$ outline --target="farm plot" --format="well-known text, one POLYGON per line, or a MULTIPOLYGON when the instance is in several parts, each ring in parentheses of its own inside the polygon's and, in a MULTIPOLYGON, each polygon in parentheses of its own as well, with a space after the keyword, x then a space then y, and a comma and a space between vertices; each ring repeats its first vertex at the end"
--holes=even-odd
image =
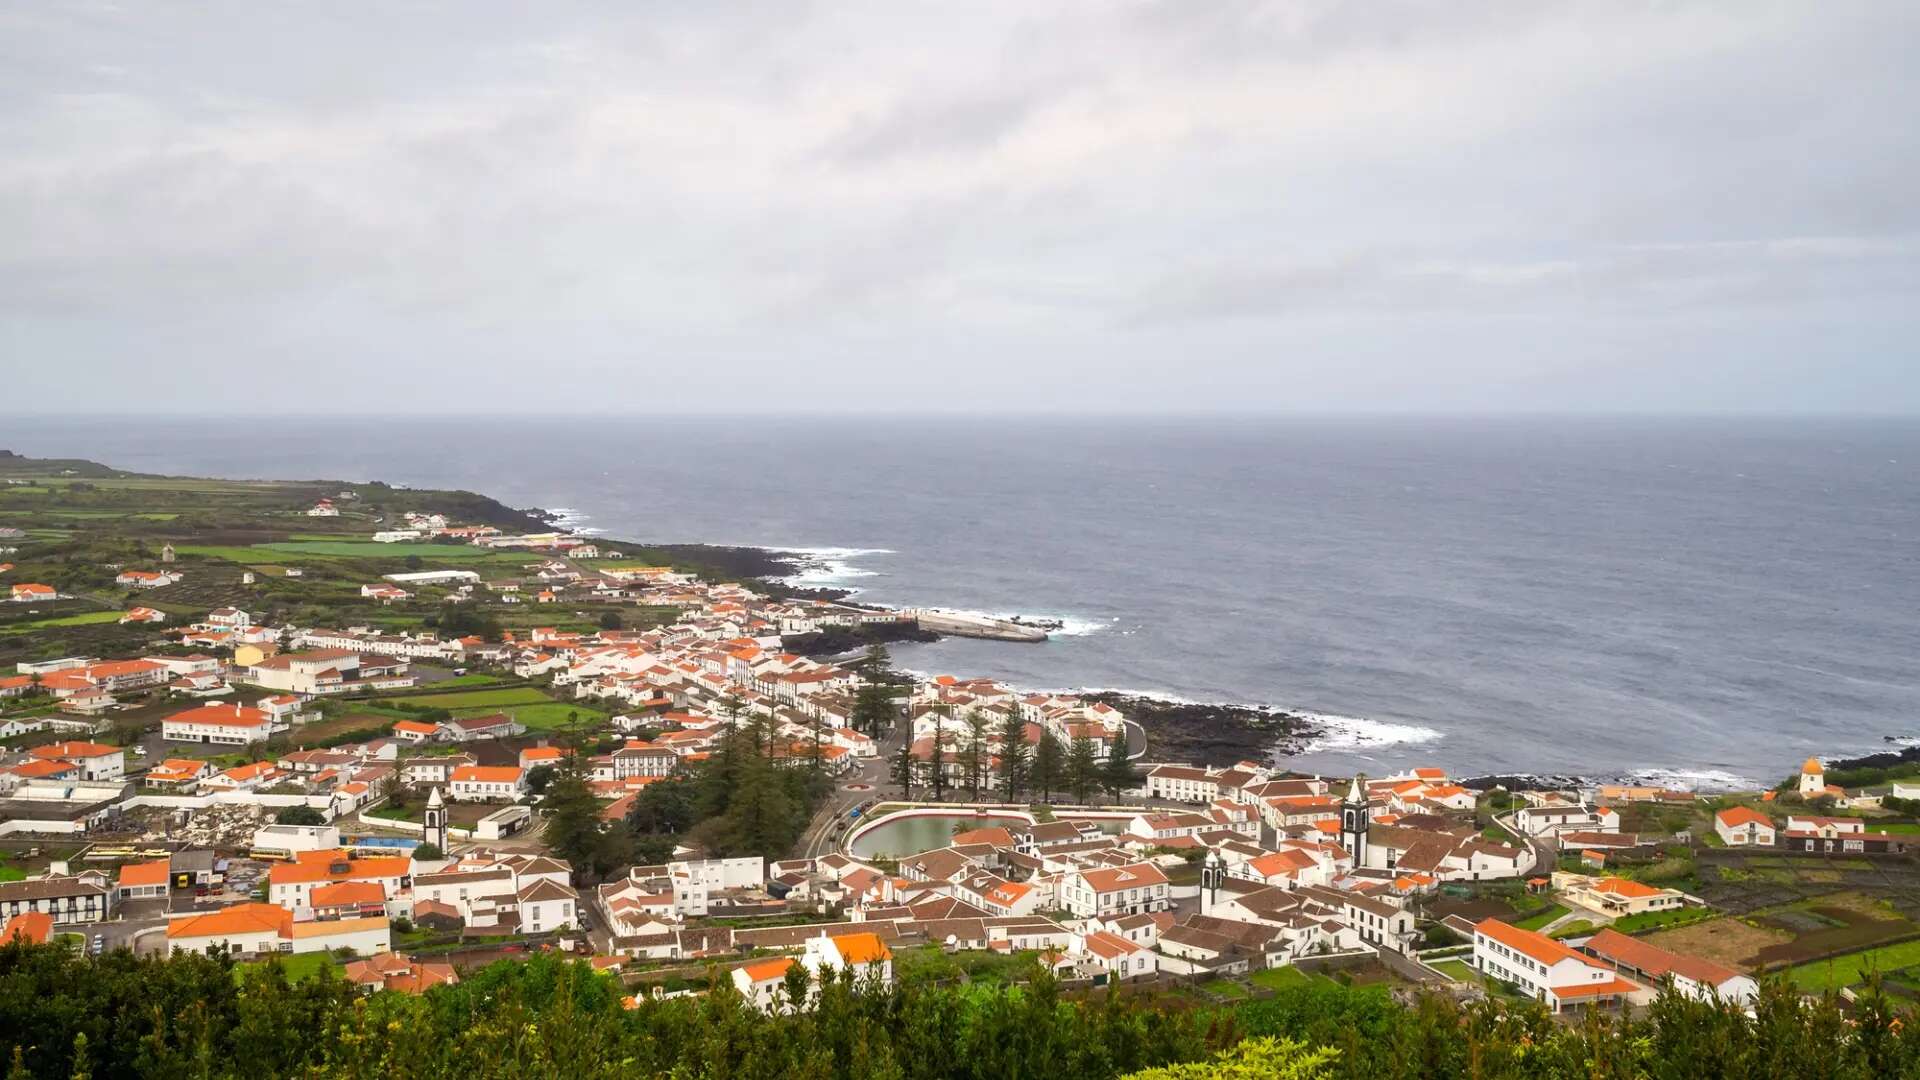
POLYGON ((381 704, 400 704, 430 708, 444 708, 457 711, 484 708, 496 709, 509 706, 534 705, 554 703, 554 699, 536 688, 523 686, 500 689, 486 689, 419 695, 382 699, 381 704))

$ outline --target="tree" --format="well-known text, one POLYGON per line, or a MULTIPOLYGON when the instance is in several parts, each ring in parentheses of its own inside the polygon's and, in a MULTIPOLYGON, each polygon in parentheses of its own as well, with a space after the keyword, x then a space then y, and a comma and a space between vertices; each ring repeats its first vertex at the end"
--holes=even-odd
POLYGON ((892 675, 892 662, 889 650, 882 644, 876 643, 868 647, 861 659, 855 662, 853 666, 865 680, 884 682, 892 675))
POLYGON ((417 571, 422 567, 423 561, 418 554, 409 554, 403 560, 404 564, 409 571, 417 571))
POLYGON ((1245 1040, 1219 1053, 1212 1061, 1183 1063, 1152 1068, 1128 1074, 1120 1080, 1318 1080, 1328 1076, 1339 1051, 1328 1047, 1309 1048, 1306 1044, 1292 1039, 1266 1037, 1245 1040))
POLYGON ((415 847, 411 853, 414 860, 435 861, 444 859, 445 855, 438 846, 430 842, 423 842, 415 847))
POLYGON ((1073 738, 1069 744, 1065 768, 1065 782, 1077 803, 1085 803, 1099 778, 1100 767, 1095 747, 1091 739, 1083 735, 1073 738))
POLYGON ((1031 768, 1030 786, 1038 791, 1041 803, 1050 803, 1054 792, 1062 783, 1063 755, 1057 739, 1049 732, 1043 731, 1033 753, 1031 768))
POLYGON ((542 795, 551 782, 555 772, 555 767, 550 764, 539 764, 528 770, 526 777, 526 785, 529 792, 535 795, 542 795))
POLYGON ((1111 739, 1106 758, 1101 769, 1100 782, 1111 798, 1118 799, 1122 792, 1135 784, 1136 776, 1128 756, 1126 736, 1124 726, 1121 731, 1111 739))
POLYGON ((930 784, 933 801, 943 801, 947 787, 945 721, 949 716, 950 707, 942 705, 933 709, 934 730, 930 758, 930 784))
POLYGON ((310 806, 302 804, 283 807, 275 816, 276 823, 285 825, 314 826, 326 825, 327 818, 318 810, 310 806))
POLYGON ((388 806, 404 809, 411 795, 399 771, 396 767, 380 779, 378 791, 381 798, 388 806))
POLYGON ((978 801, 985 779, 990 760, 987 741, 989 726, 987 717, 978 709, 969 711, 964 719, 965 727, 964 740, 959 757, 970 799, 978 801))
POLYGON ((856 691, 851 720, 853 728, 877 739, 894 726, 897 720, 897 710, 892 699, 893 689, 888 683, 868 681, 862 684, 856 691))
POLYGON ((598 625, 603 630, 615 631, 623 629, 624 623, 621 613, 617 611, 609 611, 599 616, 598 625))
POLYGON ((1026 740, 1026 725, 1016 709, 1003 722, 1000 729, 1000 784, 1004 798, 1010 801, 1017 800, 1020 789, 1026 785, 1032 749, 1026 740))
POLYGON ((553 852, 573 865, 576 879, 595 878, 602 872, 600 863, 612 854, 603 838, 604 832, 600 803, 588 783, 584 757, 575 753, 564 759, 551 780, 539 805, 547 818, 542 837, 553 852))
POLYGON ((912 739, 903 741, 892 765, 892 779, 902 790, 902 798, 911 800, 915 768, 917 763, 913 753, 912 739))

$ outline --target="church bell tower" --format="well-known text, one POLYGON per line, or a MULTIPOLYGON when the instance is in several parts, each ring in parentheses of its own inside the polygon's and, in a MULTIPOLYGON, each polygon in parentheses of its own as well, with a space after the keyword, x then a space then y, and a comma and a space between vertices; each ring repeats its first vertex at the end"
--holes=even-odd
POLYGON ((1217 851, 1209 853, 1202 867, 1200 878, 1202 914, 1210 914, 1217 902, 1217 894, 1226 874, 1225 862, 1217 851))
POLYGON ((1355 776, 1341 809, 1341 833, 1342 845, 1352 857, 1355 870, 1366 867, 1369 821, 1369 812, 1363 773, 1355 776))
POLYGON ((438 848, 444 858, 449 855, 449 841, 447 817, 440 788, 436 786, 432 789, 423 814, 424 840, 438 848))

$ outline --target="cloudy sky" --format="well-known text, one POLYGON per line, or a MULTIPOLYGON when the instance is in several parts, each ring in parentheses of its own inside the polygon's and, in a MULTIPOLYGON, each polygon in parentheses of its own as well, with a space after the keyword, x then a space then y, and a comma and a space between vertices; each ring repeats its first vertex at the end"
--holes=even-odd
POLYGON ((12 2, 0 7, 0 396, 46 409, 207 411, 285 404, 370 410, 734 411, 1555 410, 1920 411, 1920 5, 1882 0, 1567 3, 1195 0, 974 3, 574 3, 12 2))

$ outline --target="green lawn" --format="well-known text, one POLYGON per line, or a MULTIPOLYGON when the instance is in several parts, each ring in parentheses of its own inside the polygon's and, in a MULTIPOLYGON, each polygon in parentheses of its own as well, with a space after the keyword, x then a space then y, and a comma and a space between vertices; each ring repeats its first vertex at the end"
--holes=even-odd
POLYGON ((1920 833, 1920 823, 1910 822, 1899 822, 1887 824, 1880 824, 1869 821, 1867 827, 1869 831, 1903 834, 1911 834, 1920 833))
POLYGON ((289 554, 355 558, 375 558, 398 559, 416 555, 424 559, 474 560, 505 555, 521 563, 536 561, 538 557, 523 551, 509 554, 495 549, 465 545, 400 542, 394 543, 381 543, 370 541, 333 540, 329 541, 290 541, 259 545, 259 549, 289 554))
POLYGON ((1521 920, 1516 921, 1513 925, 1522 929, 1537 930, 1567 914, 1569 909, 1559 904, 1552 904, 1545 910, 1521 920))
POLYGON ((1580 919, 1574 919, 1562 924, 1551 932, 1550 936, 1556 939, 1579 936, 1591 933, 1595 930, 1594 924, 1588 920, 1580 919))
POLYGON ((479 690, 441 694, 416 695, 384 700, 388 704, 401 703, 426 707, 454 709, 479 708, 494 708, 519 705, 536 705, 552 703, 554 699, 536 688, 522 686, 503 689, 479 690))
POLYGON ((1891 972, 1920 962, 1920 940, 1914 940, 1800 965, 1788 970, 1787 975, 1799 989, 1810 991, 1837 989, 1860 982, 1869 971, 1891 972))
POLYGON ((1454 980, 1462 982, 1477 982, 1480 978, 1480 974, 1464 961, 1456 959, 1428 962, 1428 966, 1454 980))
POLYGON ((91 611, 82 613, 7 625, 0 628, 0 634, 19 634, 39 629, 59 627, 93 625, 118 622, 122 613, 118 611, 91 611))
POLYGON ((456 716, 468 716, 485 715, 496 712, 506 712, 530 731, 551 731, 560 729, 568 723, 569 714, 577 713, 581 722, 586 723, 605 718, 608 714, 602 711, 571 703, 551 702, 545 704, 509 707, 504 709, 492 707, 453 710, 456 716))
POLYGON ((28 876, 26 871, 18 867, 6 864, 0 864, 0 882, 8 882, 24 880, 28 876))
POLYGON ((433 682, 429 685, 435 688, 453 689, 478 686, 490 686, 502 681, 498 676, 478 673, 472 673, 433 682))
POLYGON ((1618 932, 1629 934, 1658 927, 1676 926, 1703 921, 1718 917, 1718 913, 1709 908, 1697 907, 1686 907, 1664 911, 1649 912, 1623 917, 1613 923, 1612 928, 1618 932))
POLYGON ((236 983, 244 978, 247 973, 257 971, 269 963, 277 962, 283 965, 289 982, 297 983, 315 975, 323 968, 336 969, 340 966, 328 952, 312 952, 278 957, 268 960, 237 964, 233 970, 236 983))
POLYGON ((1269 968, 1250 974, 1249 980, 1259 986, 1271 989, 1282 989, 1306 985, 1312 982, 1314 977, 1293 966, 1289 965, 1275 968, 1269 968))
POLYGON ((215 558, 245 564, 263 564, 274 565, 296 561, 292 557, 271 551, 264 547, 245 547, 214 545, 181 545, 176 548, 177 554, 215 558))
POLYGON ((1222 979, 1215 979, 1202 984, 1203 989, 1215 995, 1233 1000, 1240 1000, 1250 996, 1248 990, 1242 985, 1234 981, 1222 979))

